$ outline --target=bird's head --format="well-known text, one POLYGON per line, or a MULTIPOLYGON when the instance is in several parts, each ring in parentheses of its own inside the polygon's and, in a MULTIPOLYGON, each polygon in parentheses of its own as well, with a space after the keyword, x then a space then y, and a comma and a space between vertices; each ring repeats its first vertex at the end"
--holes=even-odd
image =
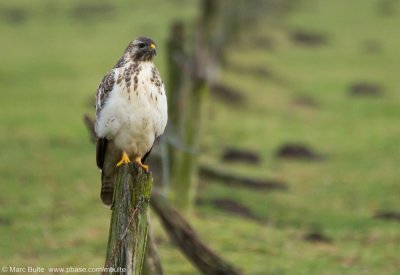
POLYGON ((146 37, 138 37, 129 44, 125 51, 125 54, 129 56, 133 61, 151 61, 152 59, 156 54, 156 46, 155 42, 151 39, 146 37))

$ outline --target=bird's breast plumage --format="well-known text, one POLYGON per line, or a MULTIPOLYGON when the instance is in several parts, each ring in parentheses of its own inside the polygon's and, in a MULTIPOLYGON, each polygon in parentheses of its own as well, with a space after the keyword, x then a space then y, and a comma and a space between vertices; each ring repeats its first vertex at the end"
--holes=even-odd
POLYGON ((113 86, 97 117, 96 129, 97 135, 114 141, 116 147, 131 154, 142 156, 149 151, 154 142, 155 138, 163 133, 167 122, 167 101, 163 83, 156 68, 152 62, 128 62, 122 67, 113 69, 113 86))

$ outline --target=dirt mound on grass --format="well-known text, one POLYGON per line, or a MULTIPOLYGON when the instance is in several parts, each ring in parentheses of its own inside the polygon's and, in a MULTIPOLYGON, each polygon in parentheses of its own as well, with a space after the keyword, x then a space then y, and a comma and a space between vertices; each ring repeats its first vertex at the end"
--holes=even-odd
POLYGON ((352 84, 349 88, 349 95, 359 97, 379 97, 383 95, 383 91, 382 87, 378 84, 369 82, 360 82, 352 84))
POLYGON ((225 162, 240 162, 252 164, 258 164, 260 163, 260 159, 259 155, 255 152, 249 150, 245 150, 233 148, 226 148, 221 157, 221 160, 225 162))
POLYGON ((317 231, 307 233, 304 237, 304 241, 305 240, 309 242, 316 243, 332 243, 332 239, 327 236, 326 235, 322 233, 317 231))
POLYGON ((232 104, 234 104, 238 105, 243 104, 245 99, 242 92, 238 90, 231 87, 229 87, 223 84, 216 84, 211 87, 211 91, 214 96, 222 101, 232 104))
POLYGON ((374 216, 374 218, 379 219, 386 220, 399 221, 400 223, 400 212, 390 211, 378 211, 374 216))
POLYGON ((314 32, 303 30, 296 30, 291 32, 290 37, 292 41, 296 44, 301 46, 312 47, 321 46, 327 44, 328 40, 326 35, 322 33, 314 32))
POLYGON ((314 150, 303 144, 300 144, 295 143, 291 144, 285 144, 278 149, 276 155, 277 158, 288 159, 298 159, 307 160, 318 161, 323 159, 323 156, 320 154, 315 152, 314 150))

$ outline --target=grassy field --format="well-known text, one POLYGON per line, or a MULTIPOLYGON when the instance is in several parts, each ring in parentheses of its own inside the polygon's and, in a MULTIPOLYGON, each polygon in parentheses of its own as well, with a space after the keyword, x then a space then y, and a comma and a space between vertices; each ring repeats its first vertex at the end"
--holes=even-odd
MULTIPOLYGON (((220 69, 219 80, 243 92, 246 102, 238 107, 215 99, 210 102, 201 161, 238 174, 280 179, 289 185, 288 191, 259 192, 245 188, 232 188, 213 181, 201 182, 199 196, 205 202, 198 207, 191 220, 203 239, 227 259, 243 269, 246 274, 400 274, 400 234, 398 222, 374 219, 376 211, 400 211, 399 135, 400 101, 398 74, 400 67, 399 37, 398 33, 400 5, 386 0, 344 1, 303 0, 288 14, 273 19, 268 17, 243 35, 239 41, 227 49, 227 65, 220 69), (285 143, 304 143, 325 157, 320 161, 289 161, 275 158, 275 151, 285 143), (255 150, 263 161, 258 165, 220 163, 220 155, 226 146, 255 150), (245 219, 213 207, 209 201, 222 198, 236 200, 251 210, 258 220, 245 219), (348 91, 352 84, 361 83, 375 83, 383 89, 379 96, 351 96, 348 91), (293 40, 293 34, 300 31, 321 35, 324 39, 317 46, 293 40), (311 232, 318 232, 329 238, 329 242, 308 242, 303 237, 311 232), (305 99, 313 104, 299 104, 299 98, 305 99)), ((0 81, 2 89, 0 104, 0 176, 0 265, 12 266, 100 267, 104 261, 110 211, 102 206, 99 199, 99 174, 95 166, 94 147, 90 143, 82 121, 82 113, 92 112, 91 101, 98 83, 104 74, 115 62, 130 39, 143 34, 153 37, 158 42, 160 50, 155 62, 165 76, 163 44, 166 38, 169 22, 178 18, 190 23, 196 14, 197 1, 88 1, 38 1, 18 0, 0 2, 0 32, 2 36, 0 47, 0 81)), ((155 229, 166 274, 197 274, 195 270, 169 241, 155 220, 155 229)))

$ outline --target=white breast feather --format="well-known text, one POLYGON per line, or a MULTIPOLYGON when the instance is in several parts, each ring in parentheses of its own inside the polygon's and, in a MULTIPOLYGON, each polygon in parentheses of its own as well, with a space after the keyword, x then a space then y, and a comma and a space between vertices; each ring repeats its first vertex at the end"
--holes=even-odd
POLYGON ((142 62, 140 70, 137 76, 138 81, 136 90, 134 90, 134 80, 132 75, 131 84, 128 88, 124 79, 117 84, 118 75, 122 75, 124 68, 116 68, 114 76, 115 83, 108 99, 100 113, 96 125, 96 132, 99 137, 105 137, 110 140, 113 140, 116 146, 130 154, 142 157, 151 149, 155 139, 163 133, 167 123, 167 103, 164 86, 161 82, 160 88, 151 82, 152 72, 154 66, 152 62, 142 62))

